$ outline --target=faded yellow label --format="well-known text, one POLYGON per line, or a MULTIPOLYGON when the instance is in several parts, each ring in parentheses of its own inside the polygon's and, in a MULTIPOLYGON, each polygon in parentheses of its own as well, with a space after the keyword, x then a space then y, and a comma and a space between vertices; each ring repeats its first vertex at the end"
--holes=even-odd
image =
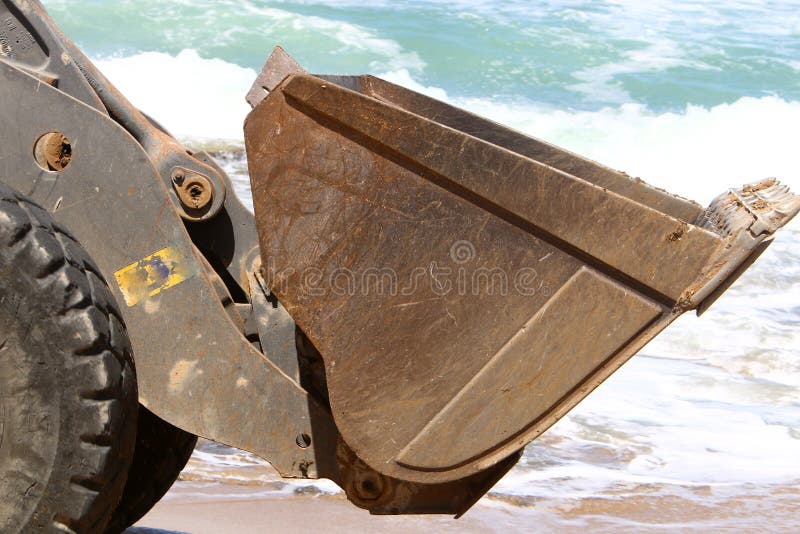
POLYGON ((127 304, 130 307, 147 298, 151 297, 192 277, 196 274, 193 262, 184 258, 180 251, 176 248, 169 246, 121 269, 113 273, 127 304))

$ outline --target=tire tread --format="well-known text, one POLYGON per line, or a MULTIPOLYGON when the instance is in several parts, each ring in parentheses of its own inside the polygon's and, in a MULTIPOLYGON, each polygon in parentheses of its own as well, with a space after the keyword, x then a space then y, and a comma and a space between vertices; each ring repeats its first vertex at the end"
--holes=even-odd
POLYGON ((71 439, 74 443, 65 445, 81 455, 81 461, 66 462, 53 468, 65 470, 66 484, 59 488, 63 495, 49 496, 62 508, 54 511, 48 509, 50 529, 61 532, 102 532, 122 493, 135 442, 137 398, 132 353, 116 301, 100 271, 72 234, 59 224, 44 209, 0 182, 0 258, 4 265, 12 265, 29 272, 40 293, 38 298, 59 328, 58 345, 66 357, 65 367, 70 378, 65 381, 62 408, 74 414, 74 427, 64 439, 71 439))

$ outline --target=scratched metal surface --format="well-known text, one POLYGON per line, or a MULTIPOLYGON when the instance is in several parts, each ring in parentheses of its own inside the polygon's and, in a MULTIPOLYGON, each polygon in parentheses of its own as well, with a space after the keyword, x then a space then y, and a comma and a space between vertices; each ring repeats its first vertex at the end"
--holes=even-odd
POLYGON ((386 475, 421 482, 451 481, 486 468, 539 435, 685 310, 692 309, 768 236, 752 236, 739 224, 731 236, 699 225, 703 209, 577 156, 409 91, 368 77, 315 77, 295 70, 249 115, 245 128, 249 166, 264 269, 268 284, 323 356, 332 412, 342 437, 365 462, 386 475))

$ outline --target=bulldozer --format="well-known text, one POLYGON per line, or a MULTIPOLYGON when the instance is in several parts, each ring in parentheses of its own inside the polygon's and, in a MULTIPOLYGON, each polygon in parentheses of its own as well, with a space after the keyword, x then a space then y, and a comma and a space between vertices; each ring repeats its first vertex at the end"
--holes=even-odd
POLYGON ((522 451, 685 311, 705 312, 771 243, 776 232, 800 211, 800 199, 774 178, 726 191, 706 207, 532 137, 373 76, 311 75, 280 47, 273 50, 246 97, 252 108, 243 127, 255 213, 241 204, 225 171, 208 152, 190 151, 154 119, 135 108, 58 28, 38 0, 1 0, 0 5, 0 449, 0 532, 121 532, 144 515, 171 487, 200 437, 253 453, 269 462, 283 478, 332 479, 353 504, 375 514, 463 514, 517 463, 522 451))

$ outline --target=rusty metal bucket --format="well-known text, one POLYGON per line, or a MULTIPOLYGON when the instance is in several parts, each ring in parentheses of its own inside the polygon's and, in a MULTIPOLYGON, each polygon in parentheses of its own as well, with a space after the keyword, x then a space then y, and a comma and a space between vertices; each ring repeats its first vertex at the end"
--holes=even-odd
POLYGON ((800 211, 800 200, 773 179, 723 194, 707 209, 578 156, 443 103, 372 77, 319 77, 306 74, 285 58, 268 64, 260 79, 262 92, 244 126, 264 273, 268 285, 322 355, 331 410, 343 440, 367 465, 388 476, 425 484, 457 480, 492 466, 541 434, 685 310, 704 310, 768 246, 774 232, 800 211))

